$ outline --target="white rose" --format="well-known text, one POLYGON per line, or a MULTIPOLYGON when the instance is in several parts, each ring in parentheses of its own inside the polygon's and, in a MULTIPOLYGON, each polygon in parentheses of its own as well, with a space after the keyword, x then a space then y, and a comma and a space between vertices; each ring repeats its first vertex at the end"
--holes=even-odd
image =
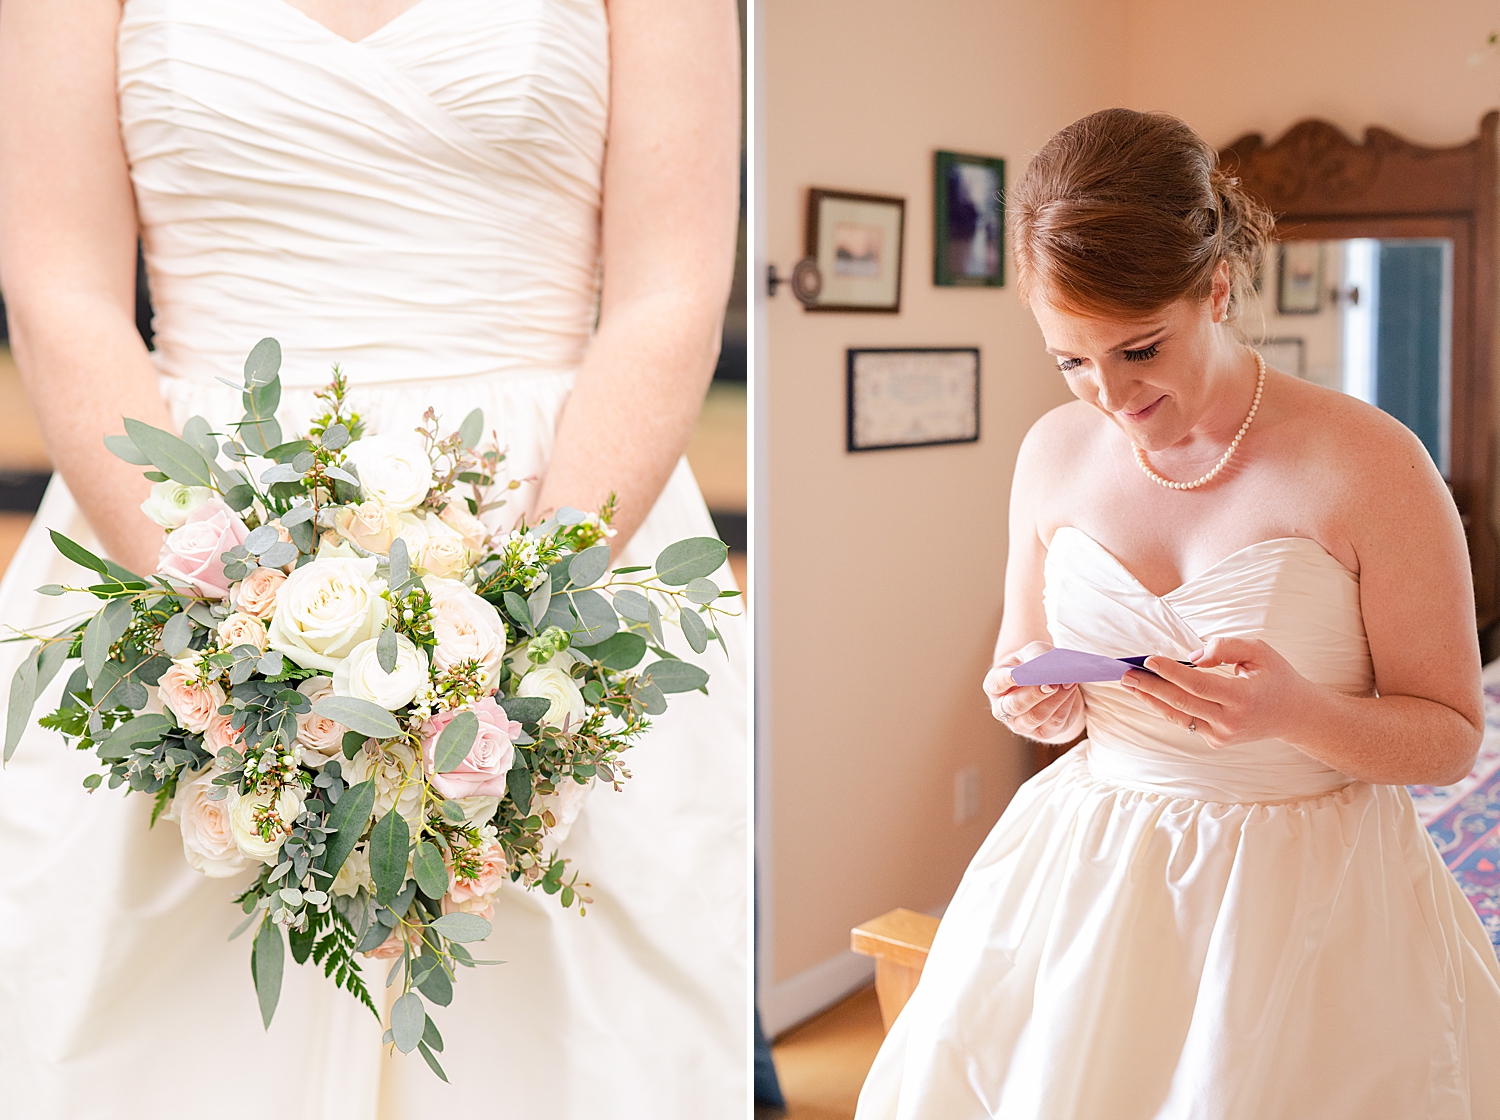
POLYGON ((389 604, 381 597, 387 582, 375 576, 376 560, 321 557, 295 570, 278 590, 276 609, 269 631, 269 647, 282 652, 301 667, 332 671, 357 645, 378 635, 389 616, 389 604))
POLYGON ((305 797, 298 786, 286 786, 274 794, 260 794, 238 797, 229 813, 230 827, 239 850, 248 858, 270 865, 277 863, 279 853, 298 816, 302 813, 305 797), (275 815, 268 828, 270 839, 265 839, 256 827, 255 814, 261 810, 270 810, 275 815))
POLYGON ((429 536, 425 518, 413 513, 403 513, 396 517, 396 536, 405 543, 408 555, 413 565, 418 565, 429 536))
POLYGON ((406 635, 397 635, 397 658, 394 670, 387 674, 379 663, 377 652, 378 638, 372 638, 355 647, 333 672, 333 690, 336 695, 351 696, 372 702, 389 711, 396 711, 410 704, 429 679, 427 656, 406 635))
POLYGON ((404 741, 395 741, 380 749, 368 744, 343 766, 342 772, 346 781, 352 786, 373 778, 376 792, 374 815, 377 820, 394 807, 410 824, 417 825, 421 814, 423 783, 416 749, 404 741))
POLYGON ((554 793, 543 798, 533 808, 533 812, 550 811, 555 823, 544 836, 542 850, 544 856, 549 856, 561 845, 570 832, 596 783, 595 778, 582 785, 569 777, 557 779, 557 787, 554 793))
POLYGON ((335 514, 335 529, 338 535, 347 539, 366 551, 382 554, 387 552, 397 530, 398 519, 395 513, 374 500, 368 500, 357 506, 340 507, 335 514))
POLYGON ((496 608, 459 581, 429 575, 422 581, 431 598, 433 633, 437 643, 433 656, 434 667, 441 673, 464 661, 476 660, 489 675, 490 682, 495 682, 504 659, 507 641, 505 624, 496 608))
POLYGON ((217 768, 211 768, 195 780, 180 784, 172 803, 171 812, 181 829, 185 858, 194 869, 211 878, 225 878, 237 874, 248 866, 244 855, 238 848, 230 823, 230 811, 236 795, 231 788, 221 800, 211 800, 208 795, 217 789, 211 782, 223 772, 217 768))
POLYGON ((473 562, 473 555, 462 534, 436 516, 429 514, 424 523, 427 534, 427 538, 417 556, 417 566, 436 577, 452 577, 461 575, 473 562))
POLYGON ((153 485, 149 496, 140 506, 142 512, 155 523, 169 530, 180 528, 185 522, 188 516, 201 505, 215 496, 215 492, 207 487, 185 485, 176 481, 168 480, 153 485))
POLYGON ((461 500, 449 501, 440 512, 439 517, 447 525, 459 532, 468 546, 477 551, 483 548, 490 532, 479 518, 470 513, 461 500))
POLYGON ((369 863, 369 857, 366 845, 360 844, 351 851, 328 889, 330 894, 352 896, 362 887, 373 893, 374 885, 369 863))
POLYGON ((494 814, 501 800, 499 796, 476 795, 451 799, 463 810, 466 824, 480 824, 489 820, 494 814))
POLYGON ((260 619, 244 613, 235 612, 222 621, 217 628, 221 649, 230 650, 241 645, 251 645, 261 652, 267 651, 268 635, 264 624, 260 619))
POLYGON ((585 714, 585 703, 581 692, 567 672, 554 666, 549 665, 532 669, 522 678, 516 694, 523 697, 544 697, 552 703, 540 722, 553 726, 562 727, 566 718, 569 729, 574 728, 583 721, 585 714))
MULTIPOLYGON (((296 738, 300 762, 318 770, 330 759, 341 757, 343 737, 347 729, 343 725, 310 711, 298 716, 296 738)), ((314 704, 328 696, 335 695, 330 677, 320 675, 303 681, 296 690, 314 704)))
POLYGON ((402 436, 372 435, 350 444, 346 452, 346 458, 356 466, 364 495, 397 512, 406 512, 414 509, 424 501, 434 481, 426 446, 415 438, 402 436))

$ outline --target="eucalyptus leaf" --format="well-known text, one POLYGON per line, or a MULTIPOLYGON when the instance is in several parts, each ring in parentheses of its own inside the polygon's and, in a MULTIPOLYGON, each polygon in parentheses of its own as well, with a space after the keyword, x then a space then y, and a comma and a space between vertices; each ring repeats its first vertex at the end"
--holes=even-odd
POLYGON ((499 702, 509 719, 526 724, 534 724, 545 716, 551 705, 551 701, 544 697, 516 697, 500 697, 499 702))
POLYGON ((60 596, 66 593, 66 588, 58 584, 45 584, 36 588, 37 593, 44 595, 53 597, 60 596))
POLYGON ((518 626, 530 632, 534 632, 530 620, 530 609, 526 600, 513 591, 507 591, 502 595, 507 611, 518 626))
POLYGON ((359 841, 372 815, 376 797, 374 779, 369 779, 346 790, 328 815, 326 827, 333 831, 327 842, 324 855, 323 869, 331 876, 335 876, 359 841))
POLYGON ((725 563, 727 556, 727 545, 715 538, 705 537, 695 537, 676 542, 666 547, 657 557, 655 563, 656 574, 661 583, 670 586, 686 585, 695 579, 709 576, 725 563))
POLYGON ((707 647, 708 639, 708 633, 706 625, 698 614, 690 610, 684 609, 679 613, 679 621, 681 628, 688 643, 695 653, 703 653, 707 647))
POLYGON ((218 453, 218 445, 208 421, 201 416, 194 415, 187 420, 183 427, 182 437, 185 442, 197 449, 207 463, 212 464, 218 453))
POLYGON ((108 570, 106 563, 100 558, 55 530, 49 530, 50 536, 59 552, 67 558, 78 564, 101 574, 107 574, 108 570))
POLYGON ((463 807, 453 800, 449 799, 441 803, 440 810, 443 816, 453 823, 463 823, 465 819, 465 813, 463 807))
POLYGON ((514 767, 506 773, 507 790, 520 813, 524 814, 529 813, 533 790, 533 784, 530 772, 523 767, 514 767))
POLYGON ((393 808, 377 821, 371 833, 369 846, 371 874, 380 902, 388 904, 400 893, 404 882, 410 846, 410 831, 406 820, 393 808))
POLYGON ((654 684, 645 684, 638 690, 637 697, 643 705, 648 715, 661 715, 667 711, 667 703, 661 690, 654 684))
POLYGON ((399 589, 410 579, 410 561, 408 547, 404 539, 398 536, 392 540, 388 556, 390 569, 389 586, 392 590, 399 589))
POLYGON ((569 579, 575 587, 587 587, 597 582, 607 571, 611 557, 610 549, 607 544, 598 544, 572 556, 569 567, 569 579))
POLYGON ((579 623, 573 634, 573 644, 579 646, 589 646, 603 641, 618 630, 618 617, 614 609, 603 595, 591 588, 580 591, 568 591, 567 596, 574 613, 578 616, 579 623))
POLYGON ((116 599, 110 601, 87 625, 81 643, 84 662, 91 680, 96 681, 110 655, 110 649, 124 634, 131 620, 131 601, 127 599, 116 599))
POLYGON ((261 565, 268 568, 280 568, 297 559, 299 551, 295 545, 288 542, 278 541, 259 556, 261 565))
POLYGON ((125 417, 124 424, 130 439, 152 462, 158 469, 172 479, 185 485, 213 487, 214 479, 206 459, 198 449, 176 436, 147 424, 125 417))
POLYGON ((151 465, 150 459, 142 453, 128 436, 111 434, 103 436, 103 441, 107 449, 117 457, 126 462, 139 466, 151 465))
POLYGON ((269 677, 279 676, 284 670, 284 656, 280 651, 270 650, 261 655, 257 663, 257 668, 259 672, 269 677))
POLYGON ((654 601, 648 601, 647 621, 648 629, 658 646, 666 644, 661 612, 654 601))
POLYGON ((261 485, 268 486, 278 483, 295 483, 301 480, 304 472, 299 471, 291 464, 274 464, 263 472, 260 477, 261 485))
POLYGON ((587 516, 584 512, 569 506, 563 506, 556 511, 555 519, 560 526, 570 526, 582 523, 587 516))
POLYGON ((416 986, 433 1003, 439 1006, 447 1006, 451 1004, 453 996, 452 982, 443 967, 440 964, 430 970, 416 986))
POLYGON ((479 725, 478 717, 473 711, 465 710, 458 713, 449 721, 439 736, 435 747, 433 771, 439 774, 450 772, 458 767, 468 756, 478 735, 479 725))
POLYGON ((277 377, 282 361, 282 355, 279 343, 275 338, 266 337, 257 342, 248 355, 244 365, 244 382, 246 389, 267 384, 277 377))
POLYGON ((255 489, 247 482, 246 482, 235 485, 224 496, 224 500, 229 507, 236 512, 242 512, 250 508, 255 498, 255 489))
POLYGON ((425 1007, 419 994, 414 991, 409 991, 394 1002, 391 1011, 391 1030, 396 1047, 403 1053, 408 1053, 415 1049, 421 1040, 426 1021, 425 1007))
POLYGON ((650 602, 644 594, 629 588, 623 588, 613 592, 613 605, 620 615, 633 621, 644 622, 648 621, 650 602))
POLYGON ((552 579, 550 572, 544 575, 542 583, 527 597, 527 603, 531 624, 539 631, 542 627, 542 622, 546 615, 550 604, 552 592, 552 579))
POLYGON ((447 893, 449 885, 449 875, 441 853, 435 845, 428 841, 418 841, 413 858, 413 873, 419 888, 430 899, 439 900, 447 893))
POLYGON ((652 663, 646 669, 644 673, 656 687, 664 693, 677 693, 695 690, 704 686, 709 680, 708 672, 688 662, 674 659, 663 659, 652 663))
POLYGON ((395 671, 398 659, 399 648, 397 631, 394 626, 387 626, 381 632, 376 642, 376 655, 379 666, 384 673, 390 674, 395 671))
POLYGON ((707 578, 697 578, 689 581, 685 589, 686 597, 692 602, 699 605, 710 603, 716 600, 720 594, 720 590, 717 584, 707 578))
POLYGON ((401 729, 399 724, 389 711, 372 702, 350 696, 327 696, 313 706, 317 713, 367 737, 380 738, 390 738, 400 735, 401 729))
POLYGON ((335 423, 326 429, 321 438, 322 446, 329 450, 339 450, 348 444, 350 434, 348 429, 342 423, 335 423))
POLYGON ((479 443, 483 433, 484 418, 482 409, 476 407, 465 418, 459 428, 459 435, 464 447, 472 449, 479 443))
POLYGON ((38 691, 37 685, 39 658, 42 649, 39 645, 23 661, 13 676, 7 708, 7 719, 3 755, 3 761, 8 761, 14 752, 29 722, 38 691))
POLYGON ((279 518, 281 525, 288 529, 300 523, 306 522, 316 516, 317 510, 310 504, 301 504, 294 507, 279 518))
POLYGON ((273 416, 259 417, 248 411, 236 427, 239 437, 249 451, 257 455, 263 455, 271 448, 280 444, 282 440, 282 433, 279 423, 273 416))
POLYGON ((589 659, 600 662, 604 668, 620 672, 628 671, 638 665, 646 653, 647 645, 646 639, 640 634, 629 632, 619 632, 602 642, 587 648, 587 655, 589 659))
POLYGON ((275 1012, 281 989, 285 949, 281 928, 274 923, 267 914, 261 925, 254 942, 252 953, 252 973, 264 1026, 268 1029, 275 1012))
POLYGON ((347 470, 336 466, 328 466, 324 468, 324 472, 328 477, 344 483, 357 491, 361 488, 358 478, 347 470))
POLYGON ((490 934, 492 927, 490 922, 478 915, 464 912, 456 912, 436 918, 429 926, 433 931, 450 940, 462 943, 470 943, 483 940, 490 934))
POLYGON ((278 542, 280 538, 275 526, 269 525, 262 525, 249 532, 243 544, 244 549, 251 555, 258 556, 278 542))
POLYGON ((449 1083, 449 1079, 437 1058, 425 1040, 418 1043, 418 1050, 421 1055, 435 1075, 439 1077, 444 1083, 449 1083))

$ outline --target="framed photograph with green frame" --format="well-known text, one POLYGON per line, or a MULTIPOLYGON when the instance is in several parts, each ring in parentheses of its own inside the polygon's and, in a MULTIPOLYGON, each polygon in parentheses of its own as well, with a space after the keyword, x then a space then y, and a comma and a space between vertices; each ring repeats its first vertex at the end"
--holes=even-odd
POLYGON ((981 286, 1000 287, 1004 285, 1004 215, 1003 200, 1005 164, 1003 159, 938 150, 935 154, 934 211, 934 284, 938 286, 981 286))

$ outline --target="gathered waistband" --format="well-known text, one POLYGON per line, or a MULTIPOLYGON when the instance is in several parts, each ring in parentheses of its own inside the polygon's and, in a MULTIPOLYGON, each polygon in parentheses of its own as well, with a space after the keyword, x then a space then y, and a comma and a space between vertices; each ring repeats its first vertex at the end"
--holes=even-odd
MULTIPOLYGON (((1262 758, 1236 747, 1204 758, 1173 757, 1131 744, 1112 744, 1093 734, 1077 748, 1084 751, 1090 774, 1109 783, 1196 801, 1233 804, 1272 804, 1312 799, 1339 792, 1356 781, 1297 752, 1288 758, 1283 751, 1295 749, 1277 742, 1282 751, 1267 750, 1262 758)), ((1239 746, 1253 748, 1262 744, 1243 744, 1239 746)))

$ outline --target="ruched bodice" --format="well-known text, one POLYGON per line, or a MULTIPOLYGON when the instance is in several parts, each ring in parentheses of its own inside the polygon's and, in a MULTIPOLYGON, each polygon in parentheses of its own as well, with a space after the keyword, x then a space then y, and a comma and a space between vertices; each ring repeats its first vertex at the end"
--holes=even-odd
MULTIPOLYGON (((1360 608, 1359 579, 1310 538, 1290 537, 1259 542, 1232 554, 1162 597, 1151 594, 1111 552, 1077 528, 1066 526, 1055 531, 1046 559, 1044 600, 1054 644, 1117 657, 1147 653, 1185 659, 1215 637, 1239 637, 1263 639, 1308 680, 1350 694, 1372 693, 1373 673, 1360 608)), ((1152 711, 1141 698, 1118 684, 1084 684, 1091 768, 1103 778, 1161 789, 1204 800, 1238 802, 1287 800, 1326 793, 1347 785, 1350 779, 1278 739, 1249 742, 1218 749, 1152 711)))
POLYGON ((507 372, 565 372, 576 368, 590 336, 596 308, 601 174, 608 112, 608 29, 602 0, 423 0, 362 41, 350 43, 282 0, 126 0, 119 36, 119 91, 122 130, 136 195, 153 298, 159 366, 175 378, 235 377, 254 341, 275 334, 288 358, 282 376, 287 386, 324 384, 331 364, 339 361, 364 384, 507 372))

